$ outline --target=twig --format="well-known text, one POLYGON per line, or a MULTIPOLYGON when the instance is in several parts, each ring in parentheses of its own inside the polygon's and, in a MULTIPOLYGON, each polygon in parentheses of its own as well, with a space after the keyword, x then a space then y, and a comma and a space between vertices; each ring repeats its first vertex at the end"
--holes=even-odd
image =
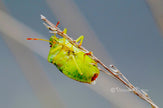
MULTIPOLYGON (((110 65, 110 67, 107 67, 105 64, 92 54, 89 56, 98 63, 104 68, 106 69, 104 70, 100 69, 100 70, 108 75, 112 75, 112 77, 118 80, 128 87, 130 89, 131 89, 132 92, 150 104, 151 104, 152 108, 159 108, 148 96, 148 94, 142 90, 141 91, 139 90, 130 83, 127 79, 114 65, 110 65), (108 71, 105 71, 106 70, 108 71)), ((71 44, 80 49, 85 53, 89 53, 89 51, 82 46, 79 45, 76 41, 71 38, 61 30, 55 25, 48 20, 42 15, 41 14, 41 19, 46 23, 48 24, 44 24, 52 33, 56 33, 62 37, 67 39, 71 44)))

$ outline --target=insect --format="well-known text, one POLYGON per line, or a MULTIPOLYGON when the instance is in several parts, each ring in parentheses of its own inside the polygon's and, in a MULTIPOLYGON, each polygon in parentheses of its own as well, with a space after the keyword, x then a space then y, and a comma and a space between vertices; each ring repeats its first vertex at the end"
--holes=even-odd
MULTIPOLYGON (((50 49, 48 57, 48 62, 52 63, 53 64, 64 74, 68 77, 77 81, 90 84, 94 84, 96 79, 98 76, 100 72, 98 71, 100 71, 97 65, 96 61, 95 61, 89 56, 91 52, 89 53, 85 53, 80 49, 71 44, 69 41, 64 38, 59 38, 55 35, 57 34, 55 32, 54 35, 49 38, 51 39, 48 40, 36 38, 27 38, 27 40, 40 40, 49 42, 51 48, 50 49)), ((79 44, 81 47, 84 37, 83 35, 74 41, 79 42, 80 42, 79 44)), ((63 33, 67 34, 67 30, 66 27, 63 31, 63 33)), ((56 26, 58 26, 59 23, 58 22, 56 26)))

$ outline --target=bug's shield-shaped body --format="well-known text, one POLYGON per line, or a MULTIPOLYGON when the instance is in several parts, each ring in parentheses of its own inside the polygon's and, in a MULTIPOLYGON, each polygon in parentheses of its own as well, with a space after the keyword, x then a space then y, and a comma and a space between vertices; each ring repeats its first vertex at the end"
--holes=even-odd
POLYGON ((56 36, 52 36, 50 39, 51 42, 53 42, 49 44, 51 44, 51 48, 49 52, 48 60, 51 64, 52 63, 57 66, 58 69, 67 76, 75 80, 86 83, 91 83, 98 77, 99 71, 98 67, 97 66, 96 62, 83 52, 79 49, 74 46, 65 39, 63 38, 57 38, 56 36))

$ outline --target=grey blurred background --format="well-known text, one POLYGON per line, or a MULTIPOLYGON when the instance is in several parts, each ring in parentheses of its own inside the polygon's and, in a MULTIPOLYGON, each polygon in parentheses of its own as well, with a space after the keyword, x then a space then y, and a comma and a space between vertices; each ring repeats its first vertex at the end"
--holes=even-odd
POLYGON ((142 107, 146 108, 151 106, 149 104, 128 92, 111 93, 110 88, 125 88, 119 83, 109 77, 111 81, 104 83, 100 83, 105 76, 103 73, 97 81, 97 85, 89 85, 76 82, 68 78, 58 71, 55 66, 49 64, 45 58, 48 54, 48 43, 37 41, 26 42, 25 38, 30 37, 39 37, 44 36, 45 39, 49 38, 51 34, 49 34, 47 29, 43 25, 40 19, 40 14, 44 15, 55 24, 59 19, 61 22, 60 28, 66 27, 68 28, 68 32, 74 39, 83 34, 85 37, 83 46, 92 51, 106 64, 115 64, 122 73, 137 87, 145 90, 156 104, 161 108, 163 105, 162 101, 163 97, 162 91, 163 87, 161 83, 163 82, 162 76, 163 64, 163 39, 157 18, 153 13, 158 11, 151 11, 152 1, 150 6, 146 0, 124 0, 126 1, 118 0, 88 0, 90 1, 82 0, 41 0, 37 1, 31 0, 1 0, 0 9, 7 13, 8 15, 12 16, 13 22, 18 21, 14 23, 9 22, 0 11, 0 30, 0 52, 0 108, 52 108, 99 108, 127 108, 126 106, 130 106, 129 108, 138 108, 142 107), (131 95, 134 101, 130 102, 129 98, 121 96, 121 95, 131 95), (104 86, 109 88, 107 91, 103 90, 103 92, 97 89, 104 86), (118 86, 109 84, 115 81, 118 86), (120 95, 121 100, 113 95, 120 95), (71 9, 67 11, 67 9, 71 4, 71 9), (105 95, 108 97, 103 96, 107 92, 111 94, 105 95), (26 44, 31 44, 31 46, 23 46, 26 44), (125 105, 119 102, 124 101, 125 105), (17 28, 18 24, 20 24, 19 28, 17 28), (13 26, 13 30, 9 28, 13 26), (94 34, 94 37, 89 36, 94 34))

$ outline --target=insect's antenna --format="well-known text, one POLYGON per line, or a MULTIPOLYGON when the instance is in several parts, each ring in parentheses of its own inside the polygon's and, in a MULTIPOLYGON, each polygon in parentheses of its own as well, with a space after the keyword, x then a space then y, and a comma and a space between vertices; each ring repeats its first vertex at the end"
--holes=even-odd
POLYGON ((40 40, 48 42, 52 43, 51 42, 51 41, 43 39, 35 38, 26 38, 26 40, 40 40))

